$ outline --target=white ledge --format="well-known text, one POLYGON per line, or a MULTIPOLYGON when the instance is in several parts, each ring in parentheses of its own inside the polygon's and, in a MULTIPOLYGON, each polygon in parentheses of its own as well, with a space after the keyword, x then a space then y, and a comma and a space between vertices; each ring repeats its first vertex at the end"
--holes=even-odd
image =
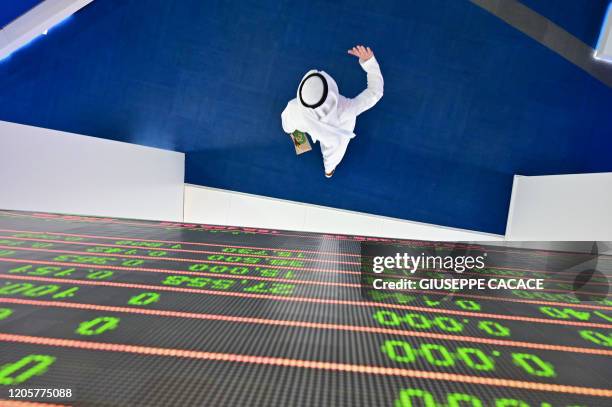
POLYGON ((6 58, 14 52, 79 10, 94 0, 46 0, 44 1, 16 19, 0 30, 0 60, 6 58))

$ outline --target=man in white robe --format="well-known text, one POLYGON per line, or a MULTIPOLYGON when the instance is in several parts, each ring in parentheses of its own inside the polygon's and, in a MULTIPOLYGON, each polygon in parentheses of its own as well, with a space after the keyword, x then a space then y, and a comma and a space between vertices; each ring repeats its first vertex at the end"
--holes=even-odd
POLYGON ((344 156, 350 140, 355 137, 354 130, 357 116, 375 105, 383 95, 384 81, 378 64, 370 48, 359 45, 352 48, 348 53, 359 58, 359 63, 367 75, 367 88, 354 98, 347 98, 339 94, 338 87, 333 78, 324 71, 310 70, 302 79, 298 88, 297 97, 289 102, 282 114, 282 126, 284 131, 291 134, 296 130, 308 133, 311 137, 314 143, 319 142, 321 149, 326 177, 331 177, 344 156))

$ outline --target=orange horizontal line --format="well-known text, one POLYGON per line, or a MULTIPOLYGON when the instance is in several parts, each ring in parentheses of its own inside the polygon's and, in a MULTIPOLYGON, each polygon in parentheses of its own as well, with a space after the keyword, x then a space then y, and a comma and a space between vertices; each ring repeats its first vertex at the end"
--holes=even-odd
POLYGON ((387 328, 324 323, 303 321, 281 320, 213 314, 195 313, 179 311, 110 306, 104 305, 68 302, 64 301, 60 302, 0 297, 0 303, 16 304, 37 306, 124 313, 165 317, 220 321, 236 323, 303 328, 331 330, 345 331, 362 333, 394 335, 476 343, 492 345, 517 347, 552 351, 569 352, 595 355, 612 356, 612 350, 589 348, 518 341, 445 334, 411 331, 387 328))
MULTIPOLYGON (((169 252, 220 255, 263 258, 267 259, 290 260, 336 264, 356 265, 360 267, 361 261, 346 261, 312 258, 307 258, 276 256, 269 255, 217 252, 206 250, 174 249, 175 248, 155 248, 143 246, 122 245, 109 243, 97 242, 68 241, 36 238, 30 238, 10 236, 0 236, 1 239, 55 243, 70 245, 98 246, 131 249, 169 251, 169 252)), ((308 271, 357 275, 361 272, 356 271, 333 269, 322 269, 298 267, 290 267, 294 269, 308 271)), ((570 274, 565 272, 551 272, 544 270, 523 269, 497 266, 492 266, 492 268, 533 273, 570 274)), ((507 279, 516 278, 520 276, 504 275, 471 271, 465 271, 462 275, 487 276, 507 279)), ((128 255, 119 253, 115 254, 109 253, 94 253, 107 256, 130 257, 142 259, 151 259, 151 256, 142 256, 128 255)), ((166 257, 155 257, 156 260, 189 261, 194 261, 198 262, 203 260, 166 257)), ((567 280, 551 278, 547 278, 547 282, 573 283, 573 280, 567 280)), ((445 270, 435 269, 423 269, 420 271, 439 272, 445 272, 445 270)), ((258 250, 287 251, 292 250, 267 248, 258 250)), ((590 283, 596 285, 608 285, 602 282, 600 283, 590 283)), ((388 275, 391 277, 405 277, 400 275, 388 275)), ((237 246, 229 246, 219 245, 225 247, 239 248, 237 246)), ((85 235, 79 235, 69 234, 73 236, 85 237, 85 235)), ((243 249, 251 249, 248 247, 239 247, 243 249)), ((11 233, 18 233, 18 232, 7 230, 11 233)), ((282 268, 288 266, 277 266, 275 267, 282 268)), ((31 248, 20 248, 23 250, 27 250, 31 248)), ((0 231, 8 231, 1 228, 0 231)), ((244 264, 242 263, 230 263, 233 264, 244 264)), ((35 233, 33 232, 22 232, 25 233, 35 233)))
MULTIPOLYGON (((114 240, 134 240, 146 242, 164 243, 171 244, 184 244, 201 246, 224 247, 258 250, 274 250, 298 252, 339 256, 361 257, 361 254, 356 254, 341 252, 331 252, 312 250, 291 249, 245 246, 231 245, 210 243, 163 240, 158 240, 141 238, 127 237, 114 237, 95 235, 78 234, 57 232, 34 231, 7 229, 0 229, 1 232, 22 233, 41 233, 53 235, 99 239, 114 240)), ((528 269, 521 269, 505 267, 491 266, 495 268, 510 270, 533 272, 547 272, 528 269)), ((555 272, 558 274, 574 274, 569 272, 555 272)), ((312 260, 308 259, 297 258, 300 260, 312 260)), ((490 252, 495 250, 486 250, 490 252)), ((352 262, 346 262, 347 265, 352 262)), ((184 249, 175 249, 178 250, 186 250, 184 249)))
POLYGON ((272 295, 225 291, 224 292, 209 290, 144 284, 124 283, 108 281, 93 281, 32 276, 24 276, 0 274, 0 278, 19 280, 28 280, 85 285, 156 290, 192 293, 199 294, 229 296, 245 298, 316 303, 320 304, 347 305, 365 307, 392 308, 434 313, 498 319, 561 325, 610 329, 612 324, 607 324, 548 319, 522 316, 460 311, 456 310, 440 309, 394 304, 384 304, 368 301, 337 300, 306 297, 287 297, 276 295, 272 295))
MULTIPOLYGON (((264 267, 274 269, 301 271, 307 271, 328 273, 351 274, 357 275, 361 272, 305 267, 297 267, 261 264, 257 264, 234 262, 228 262, 213 260, 200 260, 194 259, 154 257, 148 256, 104 253, 93 253, 84 251, 20 247, 0 245, 0 249, 23 251, 30 251, 47 253, 70 254, 85 255, 95 257, 114 257, 133 259, 155 261, 165 260, 186 263, 194 263, 199 264, 203 263, 230 266, 255 267, 264 267)), ((352 287, 360 287, 360 284, 354 283, 347 283, 327 282, 312 280, 286 279, 274 277, 262 277, 241 275, 240 277, 233 275, 224 275, 229 278, 237 278, 266 280, 298 284, 307 284, 352 287)), ((130 270, 139 271, 170 272, 180 274, 193 274, 193 272, 161 269, 154 269, 142 267, 129 267, 130 270)), ((570 290, 556 289, 547 289, 537 290, 543 292, 566 293, 574 293, 570 290)), ((411 280, 418 280, 421 278, 408 276, 394 275, 385 275, 388 277, 405 278, 411 280)), ((214 273, 198 272, 196 274, 203 276, 218 276, 214 273)), ((512 278, 513 277, 500 276, 494 275, 500 279, 512 278)), ((591 292, 581 291, 581 294, 600 294, 591 292)), ((112 266, 106 266, 107 269, 112 266)))
MULTIPOLYGON (((218 252, 207 250, 180 249, 174 248, 124 245, 100 242, 90 242, 76 241, 56 240, 37 238, 30 238, 1 235, 0 239, 5 239, 29 241, 55 243, 75 245, 114 247, 119 248, 175 252, 182 253, 207 254, 248 257, 269 258, 273 259, 318 262, 338 264, 360 265, 360 261, 343 261, 313 258, 307 258, 265 255, 246 253, 218 252)), ((276 248, 259 248, 256 250, 279 251, 291 252, 299 250, 276 248)), ((213 245, 217 247, 245 249, 254 249, 250 247, 244 247, 225 245, 213 245)), ((145 242, 147 240, 139 239, 125 239, 123 240, 141 241, 145 242)), ((86 237, 83 235, 75 235, 71 237, 86 237)), ((114 238, 111 240, 121 240, 121 238, 114 238)), ((193 244, 184 242, 176 244, 193 244)), ((22 232, 25 233, 41 233, 39 232, 22 232)), ((0 233, 6 230, 0 229, 0 233)), ((18 232, 13 232, 9 231, 9 233, 20 233, 18 232)), ((159 257, 159 259, 164 259, 164 257, 159 257)), ((336 253, 337 257, 340 254, 336 253)))
MULTIPOLYGON (((99 268, 113 270, 117 270, 141 272, 150 272, 166 274, 188 275, 195 276, 219 278, 227 278, 241 280, 247 280, 266 281, 288 283, 294 284, 319 285, 337 287, 343 287, 360 288, 360 284, 356 283, 326 282, 327 281, 307 280, 290 279, 282 278, 247 275, 239 275, 218 273, 200 272, 179 270, 138 267, 113 266, 107 265, 92 265, 81 263, 60 262, 39 260, 19 259, 2 257, 0 261, 7 262, 14 262, 38 264, 43 264, 58 265, 74 267, 99 268)), ((216 264, 232 266, 235 264, 229 263, 214 263, 216 264)))
MULTIPOLYGON (((271 232, 260 232, 245 230, 246 229, 258 229, 230 226, 212 225, 192 223, 158 222, 153 224, 142 222, 128 222, 122 219, 89 217, 84 217, 73 215, 67 215, 43 213, 24 214, 5 211, 0 211, 3 214, 16 217, 26 217, 36 219, 66 220, 80 222, 98 223, 103 222, 114 224, 123 224, 148 227, 159 227, 168 228, 178 224, 181 228, 189 230, 215 230, 238 231, 263 235, 274 236, 283 236, 353 241, 359 243, 366 241, 384 243, 414 245, 418 247, 429 247, 436 243, 449 243, 447 242, 442 242, 388 238, 365 236, 319 233, 305 234, 297 232, 292 234, 282 233, 287 231, 271 229, 265 229, 271 232), (196 228, 187 228, 185 225, 196 226, 196 228), (218 229, 219 226, 227 229, 218 229), (338 235, 343 238, 338 239, 338 235), (72 218, 66 219, 67 216, 72 218)), ((534 250, 530 249, 520 250, 496 250, 488 246, 486 251, 504 253, 515 253, 535 255, 542 255, 542 253, 553 253, 557 255, 585 255, 585 253, 579 253, 564 251, 542 250, 543 249, 534 250)), ((458 242, 450 242, 455 245, 460 244, 462 248, 470 248, 480 250, 485 248, 481 245, 474 245, 458 242)), ((612 260, 612 255, 604 254, 597 254, 604 260, 612 260)), ((283 249, 289 251, 297 251, 319 253, 331 253, 326 252, 299 250, 283 249)), ((195 244, 199 244, 194 242, 176 242, 174 243, 195 244)), ((348 256, 359 256, 353 254, 345 253, 341 254, 348 256)), ((135 240, 145 240, 147 239, 129 238, 135 240)), ((165 242, 160 240, 147 240, 152 241, 165 242)), ((100 238, 106 238, 108 237, 96 236, 100 238)), ((330 254, 337 254, 334 251, 330 254)))
POLYGON ((236 363, 297 368, 385 376, 391 376, 417 378, 432 380, 457 382, 490 386, 516 388, 530 390, 602 397, 612 397, 612 390, 594 388, 495 378, 490 378, 459 374, 365 365, 361 365, 261 356, 211 352, 181 349, 139 346, 114 343, 107 343, 33 336, 6 334, 0 333, 0 341, 45 346, 50 346, 77 349, 123 353, 150 356, 157 356, 236 363))
MULTIPOLYGON (((271 250, 297 252, 320 254, 339 255, 339 252, 329 252, 314 250, 291 249, 281 248, 273 248, 250 246, 243 246, 224 244, 197 242, 178 241, 168 240, 150 239, 138 237, 108 236, 81 234, 41 231, 21 230, 8 229, 0 229, 1 232, 20 233, 39 233, 62 236, 77 237, 111 240, 132 240, 155 243, 178 244, 183 244, 199 246, 226 247, 259 250, 271 250)), ((353 257, 360 257, 359 254, 340 253, 341 255, 353 257)))
MULTIPOLYGON (((92 268, 125 271, 134 271, 189 275, 209 275, 202 272, 195 272, 176 270, 170 270, 153 268, 113 266, 63 262, 23 259, 0 257, 0 262, 11 262, 27 264, 55 265, 60 266, 73 267, 92 268)), ((540 300, 534 300, 513 298, 497 297, 473 294, 465 294, 461 293, 459 297, 499 301, 528 304, 565 306, 569 305, 576 308, 595 309, 599 310, 612 309, 612 307, 604 305, 596 305, 568 303, 540 300)), ((421 290, 411 290, 411 292, 433 294, 449 294, 449 292, 431 290, 427 291, 421 290)), ((223 278, 227 277, 239 279, 241 277, 225 274, 219 274, 213 273, 214 278, 223 278)), ((270 279, 273 281, 280 281, 279 279, 266 277, 255 277, 254 280, 270 279)))
MULTIPOLYGON (((4 211, 0 211, 3 214, 16 217, 27 217, 35 219, 53 220, 79 222, 96 223, 118 224, 148 228, 177 228, 185 230, 206 231, 210 230, 219 231, 235 231, 260 235, 271 236, 283 236, 316 239, 326 239, 330 240, 362 242, 363 241, 393 243, 416 243, 416 242, 403 239, 387 238, 364 236, 320 233, 303 233, 270 229, 216 225, 164 221, 158 222, 136 221, 127 221, 122 219, 87 217, 76 215, 59 215, 47 213, 21 214, 12 213, 4 211)), ((423 243, 432 243, 428 242, 423 241, 423 243)))

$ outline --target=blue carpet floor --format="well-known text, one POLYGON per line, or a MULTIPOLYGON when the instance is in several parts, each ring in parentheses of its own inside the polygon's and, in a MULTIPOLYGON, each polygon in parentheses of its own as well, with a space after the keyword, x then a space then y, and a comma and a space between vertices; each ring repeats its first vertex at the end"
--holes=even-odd
MULTIPOLYGON (((93 2, 65 24, 0 63, 0 119, 187 152, 186 182, 425 222, 503 234, 514 173, 530 175, 612 171, 612 90, 570 63, 466 0, 292 1, 108 0, 93 2), (324 69, 336 78, 342 94, 353 97, 365 86, 365 75, 345 50, 357 43, 369 44, 375 51, 385 78, 385 94, 378 106, 357 119, 356 137, 332 180, 325 180, 319 150, 297 157, 280 126, 280 114, 304 72, 312 68, 324 69)), ((540 13, 552 12, 560 25, 591 44, 601 22, 606 2, 593 0, 599 7, 544 9, 540 13)), ((532 0, 533 8, 545 2, 532 0)))

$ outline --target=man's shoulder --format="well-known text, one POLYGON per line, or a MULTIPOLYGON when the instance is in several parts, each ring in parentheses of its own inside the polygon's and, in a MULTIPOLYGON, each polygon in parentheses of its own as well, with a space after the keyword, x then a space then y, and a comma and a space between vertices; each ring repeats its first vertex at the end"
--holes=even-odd
POLYGON ((297 111, 299 107, 297 99, 294 98, 288 102, 286 107, 284 111, 287 112, 293 112, 297 111))
POLYGON ((350 113, 352 107, 353 101, 353 99, 346 97, 342 95, 339 95, 338 99, 338 103, 337 107, 338 115, 341 116, 345 113, 350 113))

